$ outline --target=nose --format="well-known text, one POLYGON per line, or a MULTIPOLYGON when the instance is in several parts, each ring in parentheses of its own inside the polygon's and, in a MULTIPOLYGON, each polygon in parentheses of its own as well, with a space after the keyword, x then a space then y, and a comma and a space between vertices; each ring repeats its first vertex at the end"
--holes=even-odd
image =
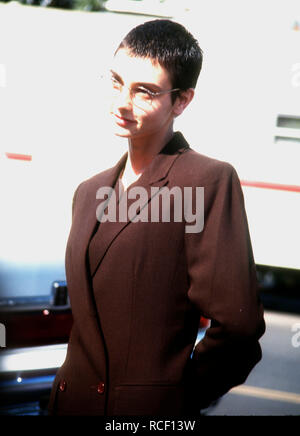
POLYGON ((132 101, 130 91, 126 86, 123 86, 116 97, 116 103, 119 109, 120 108, 128 108, 128 107, 132 108, 132 101))

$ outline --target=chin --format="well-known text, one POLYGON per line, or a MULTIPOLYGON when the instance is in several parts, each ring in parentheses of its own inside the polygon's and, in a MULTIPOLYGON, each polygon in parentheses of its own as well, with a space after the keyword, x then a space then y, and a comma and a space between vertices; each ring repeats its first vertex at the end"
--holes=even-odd
POLYGON ((129 133, 131 132, 126 131, 122 131, 118 129, 113 129, 113 131, 114 135, 122 138, 128 138, 128 139, 132 137, 133 136, 129 133))

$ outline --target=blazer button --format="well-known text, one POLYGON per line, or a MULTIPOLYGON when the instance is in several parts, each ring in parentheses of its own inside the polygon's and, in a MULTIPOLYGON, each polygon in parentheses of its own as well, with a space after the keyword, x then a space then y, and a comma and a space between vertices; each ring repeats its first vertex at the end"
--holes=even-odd
POLYGON ((63 381, 60 381, 59 385, 59 389, 62 393, 63 392, 67 389, 66 388, 67 385, 65 380, 61 380, 63 381))
POLYGON ((100 382, 97 387, 97 391, 99 394, 103 394, 105 389, 105 385, 104 382, 100 382))

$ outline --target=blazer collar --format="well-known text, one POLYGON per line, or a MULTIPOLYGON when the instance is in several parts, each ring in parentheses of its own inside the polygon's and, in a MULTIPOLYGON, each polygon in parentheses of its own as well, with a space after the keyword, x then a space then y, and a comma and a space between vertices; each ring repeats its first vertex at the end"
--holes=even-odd
MULTIPOLYGON (((147 184, 153 184, 166 178, 171 167, 178 156, 189 148, 188 143, 180 132, 175 132, 171 139, 153 159, 140 178, 134 184, 142 185, 147 184)), ((121 172, 124 168, 128 157, 128 152, 126 152, 117 163, 105 176, 109 177, 108 186, 113 186, 116 182, 121 172)), ((106 185, 101 183, 102 187, 106 185)))

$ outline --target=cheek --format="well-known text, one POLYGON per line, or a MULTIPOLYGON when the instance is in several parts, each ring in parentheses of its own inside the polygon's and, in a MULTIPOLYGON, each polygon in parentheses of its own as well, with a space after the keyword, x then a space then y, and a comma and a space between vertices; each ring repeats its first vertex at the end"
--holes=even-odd
POLYGON ((147 127, 151 129, 164 125, 167 120, 169 120, 170 115, 169 112, 162 110, 156 110, 151 112, 145 113, 140 112, 140 113, 136 115, 138 121, 141 126, 147 127))

